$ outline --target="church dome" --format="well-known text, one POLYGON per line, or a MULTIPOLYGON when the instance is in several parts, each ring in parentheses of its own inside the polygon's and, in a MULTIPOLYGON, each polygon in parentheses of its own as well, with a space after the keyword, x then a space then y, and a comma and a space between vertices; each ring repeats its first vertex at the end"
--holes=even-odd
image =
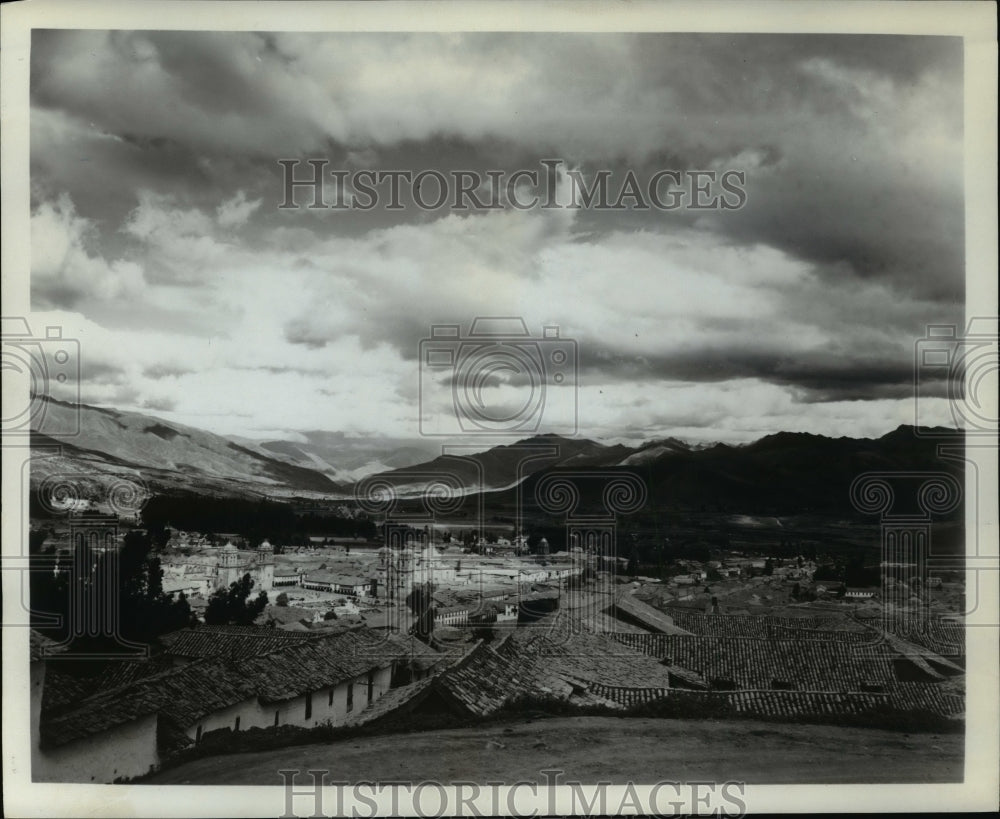
POLYGON ((273 551, 273 548, 266 538, 258 547, 258 551, 273 551))
POLYGON ((221 550, 223 552, 237 552, 237 549, 230 540, 221 550))

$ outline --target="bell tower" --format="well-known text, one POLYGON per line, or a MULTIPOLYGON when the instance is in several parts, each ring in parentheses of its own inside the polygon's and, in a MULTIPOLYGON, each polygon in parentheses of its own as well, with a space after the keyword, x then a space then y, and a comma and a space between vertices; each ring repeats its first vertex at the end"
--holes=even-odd
POLYGON ((219 586, 225 589, 238 580, 239 558, 239 552, 231 542, 227 542, 225 546, 219 551, 218 570, 218 574, 219 586))
POLYGON ((266 538, 260 545, 257 550, 258 578, 258 585, 261 590, 267 591, 273 589, 274 573, 274 555, 273 548, 266 538))

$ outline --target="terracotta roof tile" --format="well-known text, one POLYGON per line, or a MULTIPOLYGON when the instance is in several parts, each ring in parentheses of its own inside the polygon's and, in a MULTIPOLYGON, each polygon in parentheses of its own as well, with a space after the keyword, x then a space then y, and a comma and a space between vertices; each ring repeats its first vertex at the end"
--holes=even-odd
POLYGON ((59 745, 156 712, 181 728, 192 725, 206 715, 252 698, 265 702, 277 702, 331 686, 385 665, 401 655, 401 646, 368 629, 355 629, 309 639, 296 639, 268 653, 234 660, 203 659, 147 677, 120 688, 100 692, 80 701, 77 708, 51 717, 42 723, 42 739, 46 745, 59 745))
POLYGON ((226 657, 239 658, 259 655, 312 636, 270 628, 260 628, 252 626, 201 626, 194 628, 180 630, 161 636, 160 641, 169 655, 190 658, 209 658, 226 657))

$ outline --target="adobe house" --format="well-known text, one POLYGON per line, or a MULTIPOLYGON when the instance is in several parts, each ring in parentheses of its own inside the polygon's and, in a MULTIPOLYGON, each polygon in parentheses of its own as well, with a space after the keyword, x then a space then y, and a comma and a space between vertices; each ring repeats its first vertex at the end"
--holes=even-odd
POLYGON ((389 690, 396 665, 408 662, 412 648, 405 642, 363 627, 309 638, 277 637, 277 643, 242 641, 231 635, 228 657, 196 656, 212 641, 222 648, 228 641, 211 634, 207 638, 186 636, 173 641, 187 662, 114 688, 101 690, 77 700, 54 713, 40 714, 37 761, 32 774, 37 781, 109 783, 154 771, 166 757, 220 728, 235 731, 289 724, 306 727, 343 724, 349 715, 371 705, 389 690))

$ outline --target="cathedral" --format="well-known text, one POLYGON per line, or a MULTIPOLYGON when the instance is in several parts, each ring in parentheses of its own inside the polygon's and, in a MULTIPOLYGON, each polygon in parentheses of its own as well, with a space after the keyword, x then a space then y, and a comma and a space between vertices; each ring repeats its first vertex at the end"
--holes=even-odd
POLYGON ((254 581, 254 589, 268 591, 273 587, 274 575, 274 561, 273 548, 266 538, 254 552, 241 552, 230 542, 217 551, 216 576, 215 588, 227 588, 248 573, 254 581))
POLYGON ((254 581, 254 592, 272 590, 274 582, 274 552, 270 543, 265 539, 255 551, 240 551, 229 541, 222 548, 205 547, 192 554, 165 553, 162 560, 166 581, 192 583, 201 593, 207 595, 218 589, 225 589, 248 573, 254 581))

